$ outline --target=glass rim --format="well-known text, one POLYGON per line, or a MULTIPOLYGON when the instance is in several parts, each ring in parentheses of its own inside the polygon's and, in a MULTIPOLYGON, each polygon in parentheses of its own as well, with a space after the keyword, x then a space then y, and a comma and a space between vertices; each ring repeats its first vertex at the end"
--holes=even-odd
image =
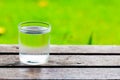
POLYGON ((48 22, 40 21, 22 21, 24 22, 20 22, 18 25, 19 28, 20 26, 21 28, 22 24, 33 23, 39 23, 47 25, 48 28, 51 28, 51 26, 48 22))

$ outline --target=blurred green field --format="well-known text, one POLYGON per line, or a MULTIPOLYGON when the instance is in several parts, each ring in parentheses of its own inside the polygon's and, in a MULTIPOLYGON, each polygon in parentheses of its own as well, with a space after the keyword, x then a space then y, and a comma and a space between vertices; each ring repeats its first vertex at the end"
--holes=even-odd
POLYGON ((119 45, 120 43, 120 0, 0 0, 0 44, 17 44, 18 42, 18 25, 20 22, 34 20, 49 22, 52 26, 51 37, 51 44, 78 44, 82 45, 87 44, 92 45, 90 44, 101 45, 108 45, 106 44, 119 45))

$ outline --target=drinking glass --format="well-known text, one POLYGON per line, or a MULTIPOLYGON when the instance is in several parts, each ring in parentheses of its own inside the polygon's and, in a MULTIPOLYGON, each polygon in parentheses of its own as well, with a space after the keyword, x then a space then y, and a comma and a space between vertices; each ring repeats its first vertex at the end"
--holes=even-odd
POLYGON ((33 21, 35 22, 23 22, 19 24, 19 40, 18 38, 19 42, 19 54, 20 62, 25 63, 23 64, 33 65, 37 65, 44 64, 48 61, 49 53, 49 48, 50 44, 49 33, 51 29, 51 27, 48 23, 42 22, 37 22, 33 21))

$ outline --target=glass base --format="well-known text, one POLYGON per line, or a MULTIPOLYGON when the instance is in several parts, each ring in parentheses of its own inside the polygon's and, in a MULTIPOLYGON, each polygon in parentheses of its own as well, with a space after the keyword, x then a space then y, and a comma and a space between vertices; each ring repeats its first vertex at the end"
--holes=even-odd
POLYGON ((31 65, 39 65, 44 64, 48 62, 48 56, 50 55, 20 55, 20 62, 24 64, 31 65))

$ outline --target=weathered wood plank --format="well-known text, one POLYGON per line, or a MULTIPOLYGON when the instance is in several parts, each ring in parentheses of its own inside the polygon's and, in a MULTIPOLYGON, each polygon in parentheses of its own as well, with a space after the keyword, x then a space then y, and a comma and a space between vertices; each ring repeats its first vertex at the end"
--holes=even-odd
POLYGON ((21 68, 23 69, 19 68, 0 68, 0 78, 3 79, 101 79, 99 80, 104 79, 120 79, 120 70, 117 68, 21 68))
POLYGON ((116 46, 112 45, 111 46, 109 45, 105 45, 107 46, 103 45, 105 46, 99 45, 64 45, 66 46, 62 45, 57 46, 59 45, 54 45, 52 46, 51 47, 51 52, 56 53, 120 53, 120 46, 116 46))
MULTIPOLYGON (((119 77, 120 72, 119 68, 0 68, 0 79, 120 79, 120 75, 119 77)), ((107 65, 108 66, 112 66, 110 65, 116 66, 120 66, 120 56, 115 55, 109 56, 111 55, 98 55, 100 56, 94 55, 57 55, 50 55, 49 62, 43 66, 61 66, 59 65, 68 66, 66 65, 73 66, 81 66, 83 65, 88 66, 92 65, 101 66, 107 65)), ((56 45, 52 45, 51 48, 51 53, 59 53, 63 54, 68 53, 84 53, 82 54, 91 53, 120 53, 120 46, 98 46, 94 45, 90 46, 86 45, 82 46, 84 45, 78 46, 80 45, 65 45, 67 46, 59 45, 61 46, 56 45)), ((17 55, 0 55, 0 66, 26 66, 24 65, 19 63, 19 56, 17 55)), ((18 54, 18 46, 16 45, 0 45, 0 52, 6 52, 11 53, 9 52, 15 53, 17 52, 18 54)))
MULTIPOLYGON (((120 56, 93 56, 95 55, 91 56, 77 55, 50 55, 49 60, 50 61, 46 64, 43 65, 48 66, 59 66, 57 65, 62 66, 82 66, 80 65, 89 66, 107 66, 105 65, 110 66, 120 66, 120 56)), ((26 66, 24 65, 19 63, 19 59, 18 55, 0 55, 0 66, 26 66)))
MULTIPOLYGON (((49 52, 54 53, 64 53, 62 54, 67 53, 120 53, 120 46, 110 45, 105 45, 107 46, 103 45, 104 46, 100 45, 102 46, 98 45, 51 45, 50 49, 51 51, 49 52)), ((18 52, 18 46, 16 45, 0 45, 0 52, 18 52)))

